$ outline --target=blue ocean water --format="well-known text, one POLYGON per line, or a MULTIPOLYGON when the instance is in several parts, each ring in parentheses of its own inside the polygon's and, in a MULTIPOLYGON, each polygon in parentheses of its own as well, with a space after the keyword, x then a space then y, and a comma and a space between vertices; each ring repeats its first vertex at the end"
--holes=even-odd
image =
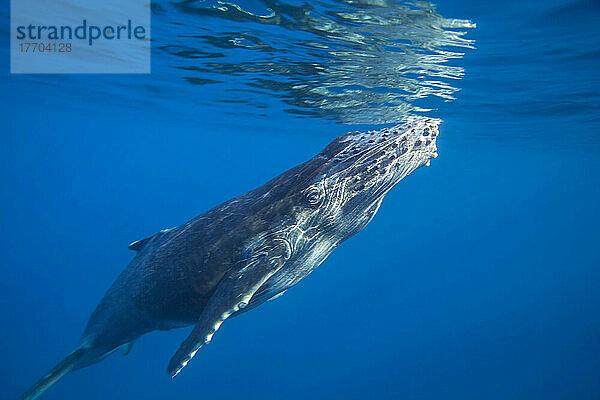
POLYGON ((600 211, 600 30, 596 27, 600 11, 598 1, 496 2, 450 1, 403 3, 358 0, 301 2, 262 1, 153 3, 151 75, 10 75, 8 68, 8 3, 2 8, 1 121, 1 239, 0 322, 2 398, 16 398, 76 346, 86 321, 106 289, 133 256, 126 245, 166 227, 176 226, 220 203, 257 186, 319 152, 330 140, 347 131, 386 127, 413 113, 441 118, 439 157, 401 182, 386 197, 379 212, 367 228, 339 247, 314 273, 280 298, 228 322, 174 381, 165 374, 166 363, 190 330, 186 329, 152 333, 139 339, 128 356, 113 355, 100 364, 72 373, 44 394, 44 399, 169 399, 173 398, 350 399, 600 399, 600 258, 598 254, 600 211))

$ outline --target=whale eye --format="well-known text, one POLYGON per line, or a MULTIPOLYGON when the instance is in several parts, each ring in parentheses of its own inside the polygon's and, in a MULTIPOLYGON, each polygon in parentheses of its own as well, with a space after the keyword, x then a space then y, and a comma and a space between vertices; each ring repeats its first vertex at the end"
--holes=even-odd
POLYGON ((315 186, 309 188, 306 193, 306 200, 309 205, 314 206, 318 205, 322 201, 323 195, 322 191, 319 187, 315 186))

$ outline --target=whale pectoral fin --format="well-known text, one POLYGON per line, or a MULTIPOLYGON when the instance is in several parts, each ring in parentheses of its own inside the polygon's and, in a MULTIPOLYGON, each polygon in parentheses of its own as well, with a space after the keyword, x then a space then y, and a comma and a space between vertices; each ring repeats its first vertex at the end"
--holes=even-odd
POLYGON ((272 292, 261 292, 264 286, 259 289, 252 298, 248 306, 243 309, 241 309, 231 315, 231 317, 240 315, 251 310, 267 301, 271 301, 277 299, 284 294, 288 290, 284 290, 275 294, 272 292))
POLYGON ((270 240, 267 244, 263 244, 255 253, 253 257, 236 263, 226 274, 217 286, 214 293, 206 305, 199 320, 190 334, 182 344, 170 361, 167 370, 170 376, 175 377, 187 364, 200 348, 211 340, 214 334, 228 317, 247 306, 252 297, 263 284, 284 265, 291 254, 291 248, 287 240, 270 240))

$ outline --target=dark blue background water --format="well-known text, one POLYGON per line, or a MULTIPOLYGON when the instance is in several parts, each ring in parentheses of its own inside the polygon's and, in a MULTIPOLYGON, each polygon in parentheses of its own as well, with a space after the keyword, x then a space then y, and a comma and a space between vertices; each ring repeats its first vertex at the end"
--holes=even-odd
MULTIPOLYGON (((165 376, 166 363, 189 331, 154 332, 137 341, 128 357, 114 356, 99 364, 70 375, 46 393, 44 399, 163 399, 200 398, 223 399, 364 399, 600 399, 600 230, 600 147, 599 6, 596 1, 501 3, 440 1, 436 9, 443 16, 470 19, 478 25, 466 35, 476 43, 460 60, 450 61, 467 71, 453 102, 432 102, 432 114, 444 120, 438 145, 440 157, 399 184, 385 200, 377 216, 366 229, 336 250, 316 272, 277 300, 228 322, 174 381, 165 376)), ((9 76, 7 38, 3 35, 0 177, 2 181, 0 261, 1 398, 15 398, 74 347, 92 309, 132 255, 126 244, 162 229, 177 225, 313 156, 334 137, 354 127, 323 118, 299 118, 283 110, 281 98, 264 96, 260 114, 238 105, 212 104, 210 86, 186 86, 174 77, 170 89, 152 94, 142 87, 156 81, 170 82, 172 71, 160 55, 154 56, 152 76, 9 76)), ((2 32, 8 32, 8 16, 4 13, 2 32)))

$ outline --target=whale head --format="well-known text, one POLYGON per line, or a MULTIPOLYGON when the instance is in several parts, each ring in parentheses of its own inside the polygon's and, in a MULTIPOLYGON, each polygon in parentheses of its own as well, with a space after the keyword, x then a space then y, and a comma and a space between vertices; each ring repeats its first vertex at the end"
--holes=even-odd
POLYGON ((376 213, 384 197, 392 187, 417 168, 429 165, 431 158, 437 157, 436 142, 440 120, 421 117, 414 117, 399 126, 363 133, 348 133, 339 137, 332 142, 318 155, 313 159, 320 161, 311 172, 311 179, 305 184, 301 193, 303 206, 297 209, 303 222, 304 228, 317 227, 321 235, 329 236, 332 242, 340 243, 364 228, 376 213))

